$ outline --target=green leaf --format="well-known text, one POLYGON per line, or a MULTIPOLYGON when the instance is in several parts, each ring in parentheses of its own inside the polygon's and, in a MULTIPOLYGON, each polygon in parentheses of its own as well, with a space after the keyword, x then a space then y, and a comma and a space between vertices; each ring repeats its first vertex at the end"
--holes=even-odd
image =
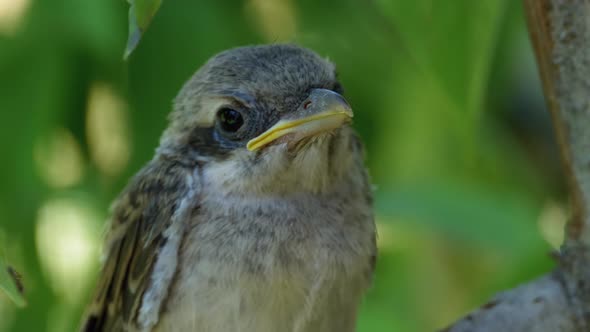
POLYGON ((143 34, 151 22, 161 5, 162 0, 129 0, 130 5, 129 14, 129 31, 128 40, 124 55, 124 58, 127 59, 137 46, 143 34))
POLYGON ((2 291, 19 307, 23 307, 26 305, 26 301, 23 295, 23 287, 20 279, 20 275, 10 266, 6 262, 4 254, 0 247, 0 291, 2 291))

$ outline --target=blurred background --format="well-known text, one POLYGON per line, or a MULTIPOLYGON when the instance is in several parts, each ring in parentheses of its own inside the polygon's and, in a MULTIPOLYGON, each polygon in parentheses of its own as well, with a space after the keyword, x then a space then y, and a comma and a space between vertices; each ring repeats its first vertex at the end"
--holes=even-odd
POLYGON ((380 252, 375 283, 362 308, 358 331, 430 331, 441 328, 483 302, 495 292, 516 285, 553 268, 548 253, 560 243, 567 210, 565 186, 519 1, 497 0, 414 1, 396 0, 185 0, 165 1, 129 62, 121 60, 127 36, 127 3, 122 0, 0 0, 0 250, 6 261, 22 273, 28 305, 20 310, 0 292, 0 331, 74 331, 98 272, 101 236, 109 204, 133 173, 151 158, 176 92, 187 78, 209 57, 224 49, 244 44, 292 41, 309 47, 337 63, 347 98, 355 110, 355 125, 368 147, 367 161, 376 189, 376 204, 380 252))

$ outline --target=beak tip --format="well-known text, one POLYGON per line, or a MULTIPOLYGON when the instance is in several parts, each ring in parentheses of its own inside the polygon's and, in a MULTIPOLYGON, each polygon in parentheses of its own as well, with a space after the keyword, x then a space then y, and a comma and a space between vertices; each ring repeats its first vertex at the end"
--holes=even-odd
POLYGON ((315 102, 313 103, 320 105, 320 109, 324 110, 331 109, 336 112, 340 112, 352 118, 353 114, 352 108, 343 96, 338 93, 331 90, 325 89, 314 89, 311 93, 309 98, 315 102))
POLYGON ((351 118, 355 117, 354 116, 354 112, 353 114, 352 108, 348 107, 349 108, 345 109, 345 114, 351 118))

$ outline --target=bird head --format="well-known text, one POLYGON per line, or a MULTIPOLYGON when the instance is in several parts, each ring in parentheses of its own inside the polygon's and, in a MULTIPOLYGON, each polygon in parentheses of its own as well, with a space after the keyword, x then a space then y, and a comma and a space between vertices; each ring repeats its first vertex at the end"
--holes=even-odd
POLYGON ((356 159, 361 159, 358 140, 349 125, 353 116, 351 108, 342 95, 342 88, 337 79, 334 65, 310 50, 292 45, 270 45, 241 47, 225 51, 213 57, 187 81, 176 98, 173 111, 170 116, 170 125, 162 137, 159 152, 177 154, 198 162, 211 185, 217 185, 227 191, 249 194, 256 193, 267 194, 310 191, 323 193, 345 176, 356 159))

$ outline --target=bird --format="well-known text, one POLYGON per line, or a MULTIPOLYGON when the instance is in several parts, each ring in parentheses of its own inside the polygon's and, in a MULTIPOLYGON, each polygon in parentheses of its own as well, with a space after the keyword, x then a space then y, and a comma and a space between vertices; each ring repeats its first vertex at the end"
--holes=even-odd
POLYGON ((342 332, 355 331, 359 308, 372 283, 377 254, 372 187, 366 166, 363 142, 352 127, 353 110, 346 100, 333 63, 309 49, 293 44, 267 44, 236 47, 214 55, 184 84, 174 100, 168 123, 153 157, 130 181, 112 205, 104 245, 103 263, 93 296, 83 317, 80 330, 84 332, 110 331, 169 332, 197 331, 208 332, 342 332))

